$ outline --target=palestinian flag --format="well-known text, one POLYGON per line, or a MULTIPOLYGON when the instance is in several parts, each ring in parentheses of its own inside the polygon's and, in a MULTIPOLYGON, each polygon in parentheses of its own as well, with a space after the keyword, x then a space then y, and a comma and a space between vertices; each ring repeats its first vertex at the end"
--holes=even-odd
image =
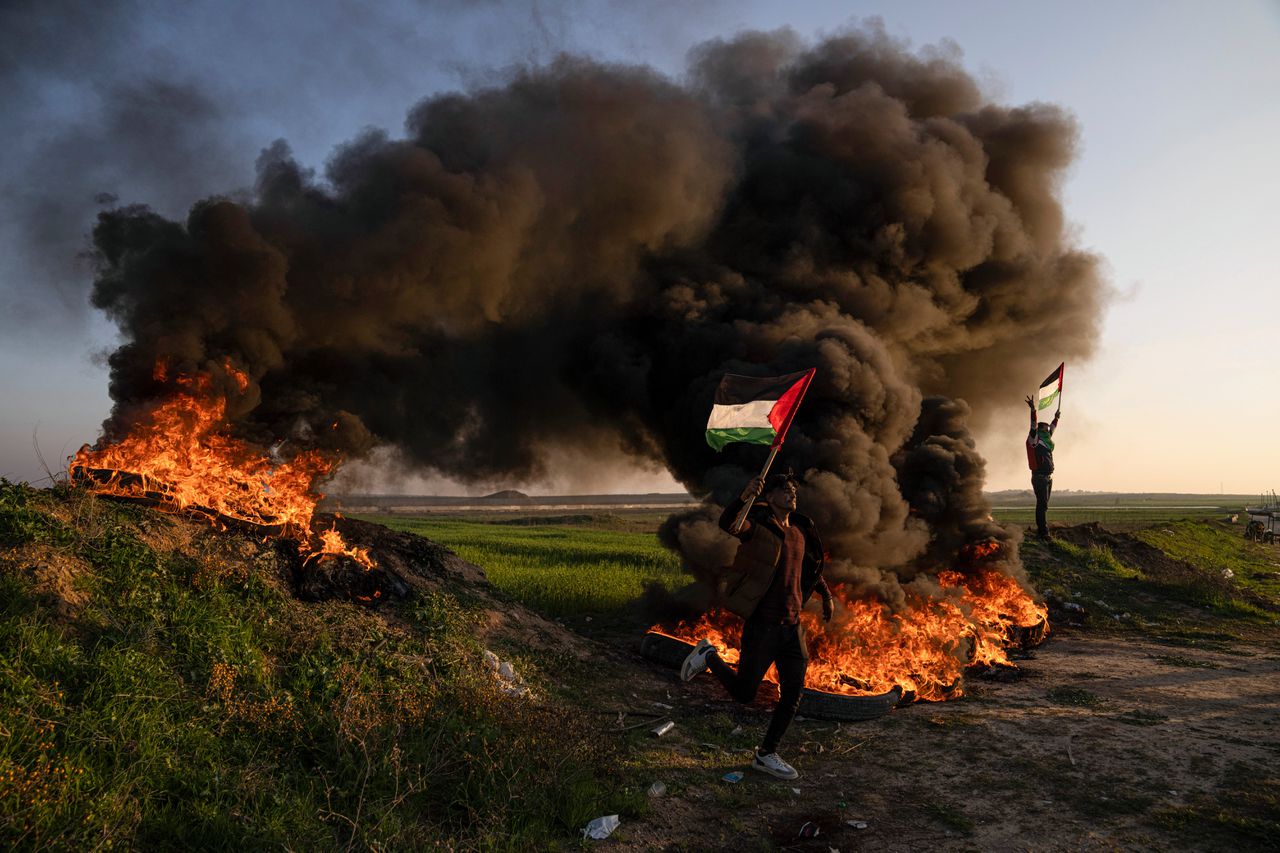
POLYGON ((720 451, 729 443, 736 442, 780 446, 816 370, 811 370, 775 377, 750 377, 726 373, 716 391, 714 403, 707 426, 706 440, 713 449, 720 451))
POLYGON ((1043 411, 1051 407, 1059 398, 1062 389, 1065 361, 1048 377, 1041 383, 1038 393, 1038 410, 1043 411))

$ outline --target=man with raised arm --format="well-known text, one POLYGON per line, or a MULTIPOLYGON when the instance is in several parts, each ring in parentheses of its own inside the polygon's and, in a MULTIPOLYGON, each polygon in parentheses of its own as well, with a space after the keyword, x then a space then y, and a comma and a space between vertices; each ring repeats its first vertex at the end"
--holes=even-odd
POLYGON ((776 753, 780 741, 795 715, 805 682, 808 654, 799 612, 814 590, 821 595, 824 619, 829 621, 833 613, 832 596, 822 576, 825 559, 822 543, 811 519, 796 512, 797 500, 796 482, 790 473, 751 479, 738 498, 724 509, 719 524, 741 542, 726 581, 724 607, 744 618, 737 670, 722 662, 713 644, 702 638, 682 666, 682 678, 687 682, 708 668, 736 701, 744 704, 753 701, 764 676, 771 664, 776 665, 781 694, 767 731, 753 759, 753 768, 785 780, 797 779, 799 773, 776 753), (740 509, 748 503, 752 506, 740 530, 732 529, 740 509))
POLYGON ((1036 500, 1036 518, 1038 539, 1045 540, 1049 539, 1049 530, 1047 524, 1047 508, 1052 489, 1052 476, 1054 469, 1053 453, 1054 447, 1052 436, 1059 422, 1060 410, 1056 413, 1051 423, 1038 422, 1035 400, 1028 394, 1026 401, 1030 409, 1030 428, 1026 442, 1028 463, 1032 473, 1032 485, 1036 500))

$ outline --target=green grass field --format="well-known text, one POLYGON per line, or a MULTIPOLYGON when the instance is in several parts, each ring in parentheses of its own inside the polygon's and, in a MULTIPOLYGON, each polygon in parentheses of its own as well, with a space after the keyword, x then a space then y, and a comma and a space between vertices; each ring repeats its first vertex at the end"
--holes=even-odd
MULTIPOLYGON (((1130 507, 1084 506, 1065 504, 1061 505, 1051 501, 1048 512, 1049 523, 1076 524, 1095 522, 1110 525, 1147 525, 1176 520, 1200 520, 1225 518, 1229 513, 1225 507, 1166 507, 1162 506, 1130 507)), ((1026 507, 996 507, 992 513, 994 518, 1003 523, 1032 526, 1035 518, 1034 505, 1026 507)))
POLYGON ((367 518, 392 528, 421 535, 455 550, 461 557, 483 568, 491 582, 518 600, 552 616, 605 613, 621 610, 636 600, 647 581, 656 581, 675 588, 688 580, 681 572, 678 558, 659 544, 653 531, 657 526, 657 517, 649 515, 641 522, 642 529, 633 529, 634 520, 618 520, 611 516, 592 517, 575 524, 519 523, 521 519, 480 520, 442 517, 412 518, 385 516, 367 518))

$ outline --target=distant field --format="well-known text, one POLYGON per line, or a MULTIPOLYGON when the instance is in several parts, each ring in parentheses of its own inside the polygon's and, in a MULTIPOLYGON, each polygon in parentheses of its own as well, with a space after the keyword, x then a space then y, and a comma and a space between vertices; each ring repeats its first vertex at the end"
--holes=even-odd
POLYGON ((372 516, 367 518, 392 528, 425 536, 456 551, 461 557, 482 567, 493 584, 522 602, 553 616, 612 612, 625 607, 641 594, 645 581, 656 580, 672 588, 684 582, 677 557, 660 545, 654 535, 660 516, 649 512, 638 522, 642 529, 634 529, 637 519, 585 515, 564 520, 571 523, 544 523, 561 519, 519 517, 479 520, 442 517, 410 518, 399 516, 372 516))
MULTIPOLYGON (((1073 503, 1051 501, 1048 512, 1049 523, 1076 524, 1090 522, 1097 522, 1107 524, 1138 525, 1185 519, 1221 519, 1230 514, 1241 512, 1239 508, 1202 505, 1159 505, 1133 506, 1081 505, 1073 503)), ((1030 525, 1034 523, 1034 504, 1026 506, 995 506, 991 512, 997 520, 1006 523, 1030 525)))
MULTIPOLYGON (((1049 507, 1049 522, 1076 524, 1094 521, 1109 524, 1150 524, 1181 519, 1219 519, 1242 512, 1245 506, 1259 503, 1259 496, 1239 495, 1172 494, 1097 494, 1065 491, 1054 494, 1049 507)), ((1033 524, 1035 497, 1028 491, 990 493, 986 495, 993 505, 993 516, 999 521, 1017 524, 1033 524)))
MULTIPOLYGON (((360 515, 392 528, 419 534, 445 545, 482 568, 494 584, 518 600, 552 616, 603 614, 623 610, 641 594, 645 581, 656 580, 673 589, 685 583, 677 557, 658 544, 655 533, 670 509, 626 508, 606 505, 588 509, 478 512, 462 508, 455 515, 435 507, 429 514, 360 515)), ((1051 524, 1078 524, 1094 521, 1120 528, 1135 528, 1183 520, 1217 520, 1239 511, 1245 502, 1240 496, 1222 496, 1184 495, 1097 495, 1069 494, 1051 503, 1049 516, 1051 524)), ((1034 501, 1017 493, 992 494, 994 518, 1004 523, 1029 526, 1034 523, 1034 501)))

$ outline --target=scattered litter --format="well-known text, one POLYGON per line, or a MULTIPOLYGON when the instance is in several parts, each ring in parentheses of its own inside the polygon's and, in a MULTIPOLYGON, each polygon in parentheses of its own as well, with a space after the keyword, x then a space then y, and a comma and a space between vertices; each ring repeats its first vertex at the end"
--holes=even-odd
POLYGON ((667 793, 667 786, 661 781, 656 781, 648 788, 647 793, 650 798, 659 798, 663 796, 667 793))
POLYGON ((846 820, 846 825, 856 830, 864 830, 868 828, 868 824, 866 821, 858 820, 846 820))
POLYGON ((619 816, 615 815, 603 816, 591 821, 583 830, 584 837, 593 840, 605 840, 620 824, 619 816))
POLYGON ((519 676, 511 662, 507 661, 501 661, 496 654, 489 650, 483 650, 483 658, 495 673, 499 686, 500 691, 505 695, 515 697, 523 697, 529 692, 523 678, 519 676))
POLYGON ((1178 796, 1178 791, 1174 790, 1169 790, 1168 793, 1173 796, 1178 796))
POLYGON ((797 795, 797 796, 801 794, 801 789, 797 787, 792 787, 791 790, 793 794, 797 795))
POLYGON ((668 710, 672 710, 674 706, 664 703, 656 701, 651 702, 654 706, 668 710))
POLYGON ((723 781, 730 783, 738 783, 744 778, 744 774, 740 771, 734 771, 725 774, 722 778, 723 781))
POLYGON ((652 734, 656 737, 662 737, 674 729, 675 723, 671 721, 667 721, 652 729, 652 734))
POLYGON ((585 617, 585 622, 589 623, 592 622, 592 617, 588 616, 585 617))
POLYGON ((1234 573, 1232 569, 1228 568, 1222 569, 1222 577, 1225 579, 1230 579, 1234 577, 1234 573))
POLYGON ((737 726, 730 732, 731 736, 735 736, 742 733, 743 729, 742 726, 737 726))
POLYGON ((798 836, 801 838, 813 838, 820 835, 820 829, 817 825, 810 821, 802 825, 799 831, 798 836))

